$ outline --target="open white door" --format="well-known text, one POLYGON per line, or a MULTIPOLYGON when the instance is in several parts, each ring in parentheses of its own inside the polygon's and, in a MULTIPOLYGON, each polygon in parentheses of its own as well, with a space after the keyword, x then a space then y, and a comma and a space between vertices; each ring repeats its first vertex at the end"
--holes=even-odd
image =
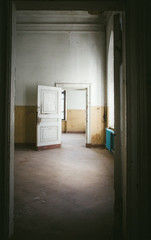
POLYGON ((56 87, 45 86, 39 85, 37 91, 37 143, 37 150, 47 149, 52 148, 56 148, 61 146, 61 89, 56 87))

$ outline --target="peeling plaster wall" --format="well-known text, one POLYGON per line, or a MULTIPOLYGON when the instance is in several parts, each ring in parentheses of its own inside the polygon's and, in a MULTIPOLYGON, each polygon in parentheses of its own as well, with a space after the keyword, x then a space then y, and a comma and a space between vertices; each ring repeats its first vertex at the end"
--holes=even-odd
POLYGON ((105 145, 105 126, 104 115, 104 111, 105 107, 103 106, 95 106, 91 107, 91 141, 92 145, 105 145))

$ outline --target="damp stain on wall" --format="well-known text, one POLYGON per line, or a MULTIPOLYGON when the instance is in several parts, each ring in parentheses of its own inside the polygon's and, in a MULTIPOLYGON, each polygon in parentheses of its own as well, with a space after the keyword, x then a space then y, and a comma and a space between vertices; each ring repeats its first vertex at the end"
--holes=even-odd
POLYGON ((91 109, 91 143, 93 144, 104 145, 105 143, 105 127, 106 121, 105 123, 104 116, 105 110, 104 106, 92 106, 91 109))

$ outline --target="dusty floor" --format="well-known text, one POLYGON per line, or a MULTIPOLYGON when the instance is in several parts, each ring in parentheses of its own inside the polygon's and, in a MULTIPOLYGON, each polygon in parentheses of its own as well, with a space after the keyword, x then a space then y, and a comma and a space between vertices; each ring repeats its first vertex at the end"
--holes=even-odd
POLYGON ((19 149, 15 153, 15 235, 14 240, 69 240, 83 240, 87 239, 96 240, 112 240, 113 210, 114 193, 113 190, 113 157, 111 153, 104 149, 89 149, 85 148, 85 139, 84 135, 74 134, 63 134, 62 149, 47 150, 39 152, 32 150, 19 149))

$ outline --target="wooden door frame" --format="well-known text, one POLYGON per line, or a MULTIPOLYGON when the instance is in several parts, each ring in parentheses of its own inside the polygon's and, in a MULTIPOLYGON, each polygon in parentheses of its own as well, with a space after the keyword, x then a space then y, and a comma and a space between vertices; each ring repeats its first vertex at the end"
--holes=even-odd
MULTIPOLYGON (((47 2, 42 1, 34 2, 29 1, 25 2, 19 1, 12 1, 17 10, 74 10, 84 10, 89 9, 93 11, 100 10, 112 11, 116 11, 123 10, 123 4, 119 1, 106 1, 108 2, 102 1, 86 1, 88 2, 82 1, 78 2, 78 1, 69 2, 69 1, 65 2, 61 1, 61 2, 56 1, 51 2, 47 1, 47 2)), ((13 188, 10 189, 10 182, 13 181, 13 164, 14 158, 11 154, 11 148, 13 150, 13 142, 10 144, 8 144, 9 140, 4 143, 6 143, 5 148, 5 156, 4 160, 6 164, 4 164, 10 167, 3 169, 4 173, 4 176, 7 177, 7 181, 5 181, 4 189, 6 190, 4 199, 6 199, 5 204, 1 207, 4 207, 4 211, 8 213, 6 217, 3 221, 4 221, 4 225, 3 229, 5 238, 3 239, 9 239, 13 234, 13 214, 12 216, 13 208, 13 188), (7 155, 8 151, 10 154, 9 156, 7 155)), ((4 70, 10 71, 11 66, 13 66, 12 72, 15 72, 15 68, 16 68, 13 64, 13 59, 11 62, 12 51, 11 53, 12 37, 11 33, 13 28, 12 23, 12 18, 13 10, 11 10, 11 1, 7 0, 8 4, 6 23, 7 28, 9 26, 7 35, 6 35, 9 39, 8 43, 9 47, 7 53, 7 57, 9 60, 8 64, 4 70)), ((6 97, 4 97, 5 104, 10 98, 10 103, 14 97, 12 89, 13 89, 14 79, 12 76, 8 75, 6 76, 7 80, 6 97)), ((7 107, 7 113, 5 116, 5 121, 9 122, 13 122, 12 115, 10 117, 10 110, 13 114, 12 107, 9 105, 7 107)), ((10 136, 11 129, 12 125, 5 130, 5 135, 10 136)), ((88 139, 90 142, 90 134, 88 139)), ((2 54, 5 55, 6 53, 2 54)))
POLYGON ((91 144, 91 83, 56 83, 56 87, 60 87, 64 90, 86 90, 86 147, 89 147, 91 144))

